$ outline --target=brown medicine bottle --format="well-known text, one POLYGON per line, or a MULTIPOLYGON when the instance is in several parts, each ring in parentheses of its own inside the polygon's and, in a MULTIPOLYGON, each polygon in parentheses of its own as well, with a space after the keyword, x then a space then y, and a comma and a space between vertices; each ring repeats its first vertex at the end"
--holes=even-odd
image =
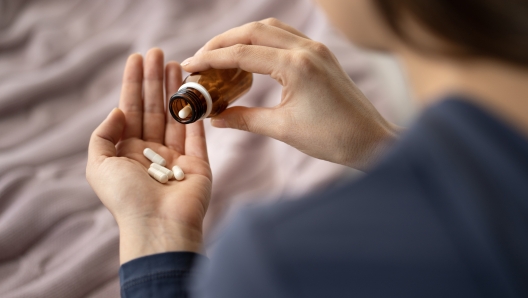
POLYGON ((247 72, 240 69, 212 69, 205 71, 191 74, 184 79, 183 83, 178 92, 171 96, 169 101, 168 108, 173 118, 177 121, 183 124, 188 124, 209 117, 214 117, 226 109, 230 104, 248 91, 252 84, 253 78, 252 73, 247 72))

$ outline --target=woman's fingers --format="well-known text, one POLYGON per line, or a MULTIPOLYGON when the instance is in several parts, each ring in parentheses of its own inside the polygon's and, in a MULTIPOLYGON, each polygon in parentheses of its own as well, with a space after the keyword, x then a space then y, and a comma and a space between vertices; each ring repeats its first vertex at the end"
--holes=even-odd
POLYGON ((203 123, 203 121, 198 121, 191 124, 185 125, 186 130, 185 141, 185 155, 198 157, 207 162, 209 162, 208 158, 206 142, 205 133, 203 123))
POLYGON ((131 138, 133 137, 138 138, 142 137, 143 105, 142 98, 143 72, 143 57, 139 54, 132 54, 128 59, 125 68, 123 78, 121 95, 119 103, 119 107, 123 112, 126 118, 126 125, 124 130, 123 139, 131 138))
POLYGON ((216 127, 221 128, 230 128, 247 131, 271 137, 277 139, 282 140, 281 129, 289 129, 277 121, 281 119, 276 113, 279 112, 273 108, 252 108, 237 106, 235 107, 229 108, 216 117, 212 118, 211 124, 216 127))
POLYGON ((310 39, 300 31, 274 18, 268 18, 258 22, 250 23, 228 31, 213 38, 196 52, 197 55, 204 51, 208 51, 237 44, 247 44, 262 45, 277 48, 283 48, 300 46, 297 43, 302 42, 302 39, 310 39), (297 39, 292 38, 291 34, 297 36, 297 39), (298 42, 293 45, 291 41, 298 42), (285 40, 285 43, 281 43, 281 40, 285 40), (268 30, 263 30, 269 27, 268 30), (277 30, 287 31, 283 32, 277 30))
POLYGON ((209 51, 205 51, 198 55, 189 59, 182 65, 185 71, 190 72, 197 72, 213 68, 220 69, 239 68, 249 72, 270 75, 281 83, 280 68, 283 62, 283 58, 286 58, 286 50, 273 48, 262 46, 237 44, 233 46, 209 51))
MULTIPOLYGON (((185 132, 186 130, 185 125, 178 123, 170 114, 167 106, 166 116, 165 145, 170 148, 175 150, 181 154, 185 154, 185 132)), ((182 72, 179 63, 172 61, 166 65, 165 72, 165 80, 167 104, 168 106, 168 101, 173 94, 176 93, 182 82, 182 72)))
POLYGON ((283 85, 283 73, 293 66, 303 67, 303 65, 291 65, 294 63, 307 61, 306 49, 315 48, 317 44, 297 30, 273 18, 269 18, 262 21, 250 23, 230 30, 213 38, 197 52, 195 56, 184 61, 182 65, 187 72, 196 72, 214 68, 222 69, 231 68, 240 68, 250 72, 269 75, 283 85))
POLYGON ((306 38, 301 37, 278 27, 272 26, 262 22, 253 22, 227 31, 215 37, 205 44, 205 45, 200 51, 200 53, 217 49, 228 47, 239 44, 252 45, 257 45, 276 48, 289 49, 302 46, 306 42, 306 38))
POLYGON ((145 59, 144 74, 144 100, 143 123, 143 140, 159 143, 162 143, 165 135, 165 120, 164 97, 164 56, 162 51, 156 47, 147 52, 145 59))
POLYGON ((308 39, 310 38, 308 37, 298 30, 280 21, 275 18, 269 18, 259 21, 259 22, 267 25, 276 27, 284 30, 303 38, 308 39))

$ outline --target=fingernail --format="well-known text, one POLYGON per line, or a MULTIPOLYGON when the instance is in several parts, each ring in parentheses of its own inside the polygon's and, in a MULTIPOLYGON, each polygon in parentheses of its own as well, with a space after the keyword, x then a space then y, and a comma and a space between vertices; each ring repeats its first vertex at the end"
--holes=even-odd
POLYGON ((189 64, 190 64, 192 57, 185 59, 181 64, 181 66, 185 66, 189 64))
POLYGON ((212 118, 211 121, 211 125, 218 128, 227 128, 226 122, 225 119, 219 118, 212 118))

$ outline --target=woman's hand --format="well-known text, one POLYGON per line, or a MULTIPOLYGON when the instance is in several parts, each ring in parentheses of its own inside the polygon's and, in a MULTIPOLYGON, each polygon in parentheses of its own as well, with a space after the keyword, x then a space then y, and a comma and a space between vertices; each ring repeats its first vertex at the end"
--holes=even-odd
POLYGON ((90 140, 87 170, 87 179, 103 203, 111 212, 119 225, 120 233, 120 255, 121 263, 146 255, 168 251, 188 251, 199 252, 202 244, 202 223, 209 202, 211 191, 212 177, 208 159, 203 125, 202 121, 189 125, 178 124, 164 109, 164 99, 176 92, 181 83, 181 70, 178 63, 171 62, 163 69, 163 52, 158 49, 152 49, 147 53, 144 67, 142 56, 138 54, 130 55, 125 68, 119 109, 114 109, 93 133, 90 140), (179 165, 185 173, 185 179, 181 181, 170 180, 167 184, 161 184, 149 176, 147 170, 151 162, 141 154, 146 147, 151 148, 166 159, 168 167, 179 165), (164 94, 164 80, 167 95, 164 94))
POLYGON ((394 139, 396 135, 396 129, 383 118, 355 85, 343 70, 334 56, 323 44, 311 40, 296 30, 274 19, 269 19, 262 21, 248 24, 228 31, 212 39, 192 57, 181 63, 187 72, 195 72, 213 68, 221 69, 230 68, 239 68, 251 72, 269 75, 283 86, 281 103, 272 108, 259 108, 231 107, 212 120, 212 126, 235 128, 269 136, 289 144, 314 157, 366 170, 376 156, 383 150, 387 140, 394 139))

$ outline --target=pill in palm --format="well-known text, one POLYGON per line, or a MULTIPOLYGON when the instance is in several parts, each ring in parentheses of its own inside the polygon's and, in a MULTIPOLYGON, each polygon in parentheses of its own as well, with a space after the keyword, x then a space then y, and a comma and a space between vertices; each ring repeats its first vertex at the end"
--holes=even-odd
POLYGON ((149 175, 161 183, 166 183, 168 180, 168 175, 153 167, 150 167, 148 170, 149 175))
POLYGON ((153 163, 149 166, 156 169, 162 172, 167 175, 169 180, 173 178, 174 177, 173 172, 169 169, 156 163, 153 163))
POLYGON ((156 163, 162 166, 166 166, 166 162, 164 158, 151 149, 149 148, 145 148, 143 152, 144 156, 154 163, 156 163))
POLYGON ((178 166, 176 165, 175 167, 174 165, 172 169, 175 179, 179 181, 184 179, 184 173, 182 169, 178 166))

